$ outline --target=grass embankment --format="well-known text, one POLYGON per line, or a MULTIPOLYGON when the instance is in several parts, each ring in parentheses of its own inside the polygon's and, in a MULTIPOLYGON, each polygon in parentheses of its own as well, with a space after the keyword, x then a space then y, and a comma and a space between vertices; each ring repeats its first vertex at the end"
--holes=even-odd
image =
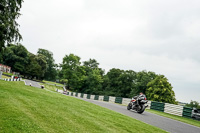
POLYGON ((162 116, 170 118, 176 120, 189 124, 199 127, 200 127, 200 121, 195 120, 188 118, 183 117, 170 114, 158 111, 154 110, 147 109, 146 111, 156 114, 162 116))
POLYGON ((113 132, 117 133, 126 132, 150 132, 155 133, 157 132, 161 133, 165 131, 153 126, 144 123, 126 116, 107 109, 82 100, 67 96, 56 93, 49 92, 45 90, 36 88, 29 86, 25 86, 23 82, 12 82, 0 81, 0 132, 64 132, 113 132))
POLYGON ((53 91, 56 91, 56 89, 63 90, 63 87, 53 85, 43 84, 45 83, 40 83, 40 85, 44 85, 45 89, 53 91))
POLYGON ((63 84, 50 81, 43 80, 42 82, 52 84, 56 85, 55 84, 57 85, 64 86, 63 84))
POLYGON ((3 76, 2 74, 2 79, 9 79, 12 78, 4 75, 3 76))

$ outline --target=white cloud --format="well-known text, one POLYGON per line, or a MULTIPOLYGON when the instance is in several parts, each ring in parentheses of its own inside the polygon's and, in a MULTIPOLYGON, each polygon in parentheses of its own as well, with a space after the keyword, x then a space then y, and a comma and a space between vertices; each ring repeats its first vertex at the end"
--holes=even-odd
POLYGON ((185 102, 192 100, 200 101, 200 89, 197 88, 200 86, 200 44, 199 46, 200 38, 200 2, 197 0, 190 1, 186 0, 166 1, 154 0, 139 1, 125 0, 103 0, 99 1, 95 0, 77 0, 73 1, 67 0, 45 0, 41 1, 37 0, 30 0, 24 2, 22 10, 22 15, 19 20, 21 26, 20 30, 23 36, 23 43, 31 52, 36 53, 38 48, 44 48, 53 52, 57 63, 61 62, 64 55, 71 53, 78 55, 84 60, 91 58, 97 59, 102 67, 108 71, 111 68, 132 69, 136 71, 147 70, 166 75, 166 76, 172 84, 178 100, 185 102))

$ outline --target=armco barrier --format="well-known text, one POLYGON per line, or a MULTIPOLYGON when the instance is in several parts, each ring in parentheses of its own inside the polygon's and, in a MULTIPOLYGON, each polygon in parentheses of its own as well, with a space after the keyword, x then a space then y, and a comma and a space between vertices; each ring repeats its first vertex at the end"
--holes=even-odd
POLYGON ((84 94, 85 93, 81 93, 81 96, 79 97, 83 98, 84 94))
POLYGON ((99 96, 99 99, 97 100, 102 101, 104 100, 104 96, 99 96))
POLYGON ((87 99, 87 94, 85 94, 84 93, 83 98, 87 99))
POLYGON ((163 103, 152 101, 151 104, 150 110, 151 109, 164 112, 165 103, 163 103))
POLYGON ((131 99, 132 98, 124 98, 123 97, 122 104, 127 105, 130 103, 131 99))
POLYGON ((94 100, 99 100, 99 95, 95 95, 94 100))
POLYGON ((90 99, 94 100, 95 96, 96 95, 92 95, 91 94, 90 99))
POLYGON ((81 97, 81 93, 78 93, 78 97, 81 97))
POLYGON ((87 99, 90 99, 91 95, 89 94, 87 94, 87 99))
POLYGON ((183 111, 182 116, 184 117, 191 118, 192 112, 193 109, 188 107, 183 107, 183 111))
POLYGON ((3 78, 0 80, 9 81, 21 81, 21 78, 13 79, 15 78, 11 79, 12 78, 8 79, 3 79, 3 78))
POLYGON ((177 105, 166 103, 165 102, 165 107, 164 112, 167 113, 179 116, 182 116, 183 108, 183 106, 177 105))
POLYGON ((115 99, 115 103, 123 104, 122 103, 123 98, 121 97, 116 97, 115 99))
POLYGON ((109 96, 104 96, 103 101, 109 101, 109 96))
POLYGON ((148 105, 147 109, 150 109, 151 105, 151 101, 148 101, 146 105, 148 105))
POLYGON ((110 96, 109 97, 109 102, 114 103, 115 103, 115 101, 116 97, 110 96))
MULTIPOLYGON (((147 109, 151 109, 164 112, 169 114, 191 118, 192 112, 193 109, 191 108, 185 107, 178 105, 166 103, 157 102, 153 101, 148 101, 147 105, 148 105, 147 109)), ((74 92, 67 92, 67 95, 69 95, 84 98, 95 100, 103 101, 107 101, 113 103, 117 103, 121 104, 128 105, 128 104, 131 100, 131 98, 114 97, 112 96, 103 96, 87 94, 74 92)))

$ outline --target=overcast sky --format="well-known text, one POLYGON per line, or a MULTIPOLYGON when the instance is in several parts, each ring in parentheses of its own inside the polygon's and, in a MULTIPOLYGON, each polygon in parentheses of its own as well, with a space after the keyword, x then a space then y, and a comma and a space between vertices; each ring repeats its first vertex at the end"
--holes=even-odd
POLYGON ((112 68, 118 68, 126 70, 143 71, 141 70, 153 71, 159 74, 164 74, 172 85, 176 95, 177 100, 183 102, 188 102, 192 100, 200 101, 200 0, 170 0, 166 1, 156 0, 72 0, 25 0, 21 11, 22 15, 18 21, 20 25, 20 31, 23 37, 22 44, 31 52, 36 54, 38 48, 42 48, 47 49, 53 52, 56 63, 61 63, 64 56, 71 53, 80 56, 82 61, 88 60, 90 58, 94 58, 100 63, 100 67, 107 71, 112 68))

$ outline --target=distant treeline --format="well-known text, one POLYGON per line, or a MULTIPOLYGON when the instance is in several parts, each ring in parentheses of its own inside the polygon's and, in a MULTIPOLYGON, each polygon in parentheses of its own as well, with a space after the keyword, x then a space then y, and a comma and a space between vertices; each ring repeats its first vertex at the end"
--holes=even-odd
POLYGON ((82 92, 90 94, 94 94, 114 96, 119 97, 131 97, 139 94, 137 93, 142 92, 146 94, 148 99, 161 102, 176 103, 174 91, 173 92, 172 87, 167 78, 163 75, 159 75, 153 72, 144 71, 138 72, 133 71, 135 70, 123 70, 115 68, 110 69, 106 74, 103 68, 99 68, 99 63, 94 59, 90 59, 87 61, 81 62, 81 58, 79 56, 72 54, 67 55, 63 58, 63 62, 59 65, 55 63, 52 52, 44 49, 39 49, 37 54, 33 54, 28 51, 23 45, 19 44, 15 45, 11 44, 5 47, 4 52, 0 55, 4 58, 2 63, 11 67, 13 71, 20 72, 20 74, 30 78, 36 78, 41 80, 43 79, 51 81, 59 80, 60 82, 65 83, 68 89, 73 91, 82 92))

